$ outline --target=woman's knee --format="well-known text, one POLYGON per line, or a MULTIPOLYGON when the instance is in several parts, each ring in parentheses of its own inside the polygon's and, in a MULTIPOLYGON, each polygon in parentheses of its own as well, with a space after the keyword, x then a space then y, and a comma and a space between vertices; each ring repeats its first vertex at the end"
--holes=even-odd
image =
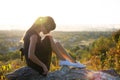
POLYGON ((44 40, 50 40, 49 36, 45 36, 44 40))
POLYGON ((59 46, 61 45, 60 42, 55 42, 56 45, 59 46))

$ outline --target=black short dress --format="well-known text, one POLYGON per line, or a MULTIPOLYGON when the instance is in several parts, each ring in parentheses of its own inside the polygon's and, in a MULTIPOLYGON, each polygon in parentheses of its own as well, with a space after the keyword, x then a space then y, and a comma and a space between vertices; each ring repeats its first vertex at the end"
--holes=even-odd
POLYGON ((46 36, 42 41, 40 36, 37 32, 28 30, 25 35, 24 40, 24 49, 23 53, 24 53, 27 65, 33 69, 37 71, 42 75, 43 71, 44 72, 42 67, 31 61, 28 57, 28 52, 30 41, 30 37, 33 35, 37 35, 38 39, 37 37, 37 42, 35 48, 35 54, 40 61, 41 61, 47 66, 48 70, 50 69, 50 65, 52 53, 52 50, 50 41, 49 36, 46 36))

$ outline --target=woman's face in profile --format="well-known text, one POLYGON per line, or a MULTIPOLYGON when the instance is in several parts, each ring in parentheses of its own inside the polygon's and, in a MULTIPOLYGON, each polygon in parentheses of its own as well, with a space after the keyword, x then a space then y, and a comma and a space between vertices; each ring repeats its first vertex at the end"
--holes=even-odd
POLYGON ((44 26, 42 26, 42 30, 43 34, 47 34, 51 31, 45 28, 47 27, 44 26))

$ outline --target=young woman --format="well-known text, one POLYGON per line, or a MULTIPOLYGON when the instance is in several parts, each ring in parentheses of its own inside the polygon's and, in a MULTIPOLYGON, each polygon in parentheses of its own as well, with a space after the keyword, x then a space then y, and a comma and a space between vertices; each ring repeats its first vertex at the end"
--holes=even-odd
POLYGON ((48 72, 50 68, 51 59, 52 51, 58 56, 61 61, 60 62, 61 67, 63 65, 73 66, 83 68, 86 66, 77 62, 73 59, 72 58, 72 57, 68 55, 64 48, 63 48, 59 42, 54 42, 53 37, 50 35, 47 34, 51 33, 49 32, 55 29, 56 27, 56 25, 53 18, 49 16, 44 16, 46 17, 39 17, 30 28, 26 33, 23 40, 24 42, 24 50, 23 54, 24 53, 27 65, 37 71, 42 75, 46 75, 48 72), (45 35, 46 35, 44 39, 41 39, 41 36, 38 34, 41 32, 45 35))

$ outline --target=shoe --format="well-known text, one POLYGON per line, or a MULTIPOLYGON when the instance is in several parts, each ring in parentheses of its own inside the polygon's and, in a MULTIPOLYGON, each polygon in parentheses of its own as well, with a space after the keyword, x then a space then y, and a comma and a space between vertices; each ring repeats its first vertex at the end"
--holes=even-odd
POLYGON ((85 68, 87 66, 83 64, 81 64, 81 63, 77 61, 77 62, 72 64, 74 64, 74 67, 81 68, 85 68))
POLYGON ((67 60, 62 61, 62 59, 59 63, 60 66, 69 66, 79 68, 84 68, 87 67, 79 62, 74 63, 67 60))
POLYGON ((62 66, 73 66, 75 65, 71 62, 67 60, 62 61, 64 60, 60 60, 59 65, 62 66))

